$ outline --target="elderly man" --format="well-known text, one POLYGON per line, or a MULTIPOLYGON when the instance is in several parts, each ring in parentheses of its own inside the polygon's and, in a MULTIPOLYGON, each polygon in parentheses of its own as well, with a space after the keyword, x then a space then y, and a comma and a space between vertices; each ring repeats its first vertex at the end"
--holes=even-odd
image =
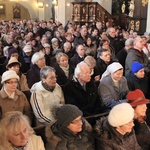
POLYGON ((125 75, 127 76, 131 71, 131 66, 134 61, 137 61, 142 64, 146 67, 148 64, 148 59, 146 55, 142 50, 144 45, 143 42, 143 41, 140 37, 136 37, 138 38, 135 38, 133 44, 133 48, 129 50, 126 58, 125 65, 125 75))
POLYGON ((101 99, 98 95, 97 90, 97 88, 94 83, 92 79, 91 81, 91 73, 90 69, 86 63, 82 61, 76 66, 73 78, 65 85, 64 90, 65 101, 66 103, 75 105, 83 112, 83 116, 89 116, 95 114, 97 114, 101 112, 101 99))

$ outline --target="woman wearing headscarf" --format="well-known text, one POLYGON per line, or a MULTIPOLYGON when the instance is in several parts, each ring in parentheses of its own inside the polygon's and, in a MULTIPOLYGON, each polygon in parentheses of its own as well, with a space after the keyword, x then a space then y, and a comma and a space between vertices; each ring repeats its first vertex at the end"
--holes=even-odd
POLYGON ((149 100, 145 98, 144 93, 139 89, 135 89, 137 90, 131 91, 127 94, 127 102, 133 107, 134 111, 134 124, 135 124, 134 128, 137 140, 142 149, 143 150, 149 150, 150 148, 150 128, 147 124, 148 120, 146 120, 146 116, 147 106, 146 104, 150 102, 149 100))
POLYGON ((111 64, 107 67, 107 69, 102 76, 101 79, 98 89, 99 94, 99 96, 100 94, 105 106, 110 109, 116 105, 123 102, 126 102, 126 96, 129 90, 128 89, 127 81, 125 77, 123 77, 123 67, 120 63, 116 62, 115 62, 111 64))

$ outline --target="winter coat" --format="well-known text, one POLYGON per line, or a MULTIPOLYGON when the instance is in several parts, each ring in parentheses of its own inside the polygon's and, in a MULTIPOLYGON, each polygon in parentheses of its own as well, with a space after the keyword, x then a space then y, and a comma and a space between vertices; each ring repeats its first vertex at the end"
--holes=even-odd
POLYGON ((147 98, 150 98, 150 93, 149 95, 150 92, 148 84, 148 80, 146 76, 145 77, 141 79, 137 77, 137 76, 132 73, 128 73, 130 74, 126 77, 128 85, 130 91, 133 91, 137 89, 140 89, 144 94, 147 98))
POLYGON ((69 74, 68 79, 64 72, 61 68, 57 62, 54 66, 54 67, 56 71, 57 79, 57 83, 62 87, 66 84, 71 76, 72 75, 73 75, 74 70, 70 64, 69 67, 68 72, 69 74))
POLYGON ((111 108, 118 104, 122 102, 126 102, 126 96, 129 90, 128 89, 126 78, 122 76, 121 80, 119 82, 119 88, 116 87, 113 80, 111 76, 111 74, 107 76, 102 79, 99 85, 98 89, 99 95, 101 95, 102 100, 105 105, 107 108, 111 108))
POLYGON ((134 121, 135 126, 134 127, 135 132, 138 144, 141 146, 142 150, 150 150, 150 129, 146 122, 145 121, 140 123, 136 118, 134 121))
POLYGON ((27 115, 30 119, 32 122, 32 118, 33 114, 31 110, 31 108, 29 102, 28 102, 26 97, 21 91, 17 90, 15 91, 15 95, 14 99, 10 98, 9 97, 6 93, 3 87, 0 92, 0 119, 1 117, 1 116, 5 114, 6 112, 13 111, 20 111, 25 115, 27 115))
POLYGON ((98 96, 97 89, 92 79, 90 82, 86 83, 86 90, 83 89, 83 88, 77 79, 73 76, 72 80, 71 80, 65 85, 64 89, 65 103, 67 104, 71 104, 75 105, 83 112, 83 116, 88 116, 100 113, 102 109, 101 98, 102 97, 98 96))
POLYGON ((133 129, 132 132, 128 133, 127 133, 124 135, 120 134, 114 127, 110 126, 110 125, 107 120, 107 117, 103 118, 101 118, 97 123, 93 131, 94 131, 95 136, 96 140, 96 150, 141 150, 140 146, 138 145, 134 131, 133 129))
POLYGON ((144 52, 142 51, 140 52, 139 50, 132 48, 134 49, 130 49, 128 52, 125 63, 125 76, 127 76, 131 71, 131 66, 134 61, 137 61, 142 64, 146 67, 148 64, 148 59, 144 52))
POLYGON ((59 129, 58 130, 57 123, 52 124, 46 127, 45 131, 47 140, 46 149, 47 150, 95 150, 94 138, 93 136, 91 127, 87 121, 84 121, 83 124, 82 131, 76 135, 70 130, 66 128, 59 127, 59 129))
POLYGON ((70 64, 73 68, 74 70, 76 66, 76 65, 85 59, 83 58, 81 58, 77 53, 75 54, 74 55, 70 60, 70 64))
POLYGON ((30 101, 32 108, 37 120, 38 125, 41 124, 46 124, 50 123, 50 122, 55 120, 52 114, 52 109, 55 105, 60 104, 64 104, 64 98, 63 93, 61 88, 57 83, 56 86, 52 92, 45 89, 42 85, 41 81, 39 82, 34 84, 31 89, 31 93, 32 93, 30 101))
POLYGON ((28 71, 26 75, 29 88, 31 88, 33 84, 40 81, 40 68, 35 64, 33 65, 32 65, 31 69, 28 71))

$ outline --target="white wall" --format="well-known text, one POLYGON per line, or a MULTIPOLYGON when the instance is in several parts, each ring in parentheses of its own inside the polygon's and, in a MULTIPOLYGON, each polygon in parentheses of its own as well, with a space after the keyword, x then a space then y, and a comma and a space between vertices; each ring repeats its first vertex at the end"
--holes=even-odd
POLYGON ((112 12, 112 0, 94 0, 91 2, 97 2, 102 6, 111 14, 112 12))

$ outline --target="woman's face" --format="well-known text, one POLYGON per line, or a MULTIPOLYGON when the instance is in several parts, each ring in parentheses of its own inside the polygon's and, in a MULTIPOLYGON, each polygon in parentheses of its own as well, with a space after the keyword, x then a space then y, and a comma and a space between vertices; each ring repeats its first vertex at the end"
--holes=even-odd
POLYGON ((16 91, 18 84, 18 80, 14 78, 13 78, 9 80, 7 80, 4 84, 4 86, 7 92, 11 94, 12 93, 16 91))
POLYGON ((146 112, 147 108, 146 104, 143 104, 139 105, 134 109, 135 117, 136 118, 143 116, 146 116, 146 112))
POLYGON ((82 116, 80 116, 78 117, 71 122, 67 128, 73 132, 75 134, 77 134, 82 131, 82 127, 83 123, 82 120, 82 116))
POLYGON ((42 67, 46 66, 45 57, 44 57, 40 59, 39 59, 37 63, 37 66, 40 68, 44 68, 42 67))
POLYGON ((92 41, 91 38, 88 38, 87 41, 87 45, 91 45, 92 41))
POLYGON ((117 130, 118 131, 123 135, 127 133, 130 133, 132 131, 134 124, 133 120, 132 120, 128 123, 123 125, 116 128, 117 130))
POLYGON ((17 75, 19 72, 19 70, 20 68, 18 64, 17 65, 13 65, 10 69, 9 67, 8 70, 12 70, 16 72, 17 75))
POLYGON ((112 76, 114 80, 119 81, 120 81, 123 75, 123 69, 122 69, 120 70, 119 70, 113 73, 112 76))
POLYGON ((67 67, 68 65, 68 58, 65 56, 61 56, 60 58, 59 65, 63 67, 67 67))
POLYGON ((27 144, 29 136, 29 130, 27 125, 23 123, 21 123, 17 125, 16 128, 18 130, 14 131, 12 127, 8 127, 10 134, 9 132, 8 138, 9 142, 13 144, 15 147, 24 146, 27 144))
POLYGON ((137 77, 137 78, 141 79, 144 78, 145 74, 144 68, 143 68, 138 71, 139 72, 134 73, 137 77))
POLYGON ((55 72, 49 72, 47 76, 47 77, 42 79, 43 83, 45 83, 50 87, 55 87, 56 85, 56 81, 57 81, 55 72))

